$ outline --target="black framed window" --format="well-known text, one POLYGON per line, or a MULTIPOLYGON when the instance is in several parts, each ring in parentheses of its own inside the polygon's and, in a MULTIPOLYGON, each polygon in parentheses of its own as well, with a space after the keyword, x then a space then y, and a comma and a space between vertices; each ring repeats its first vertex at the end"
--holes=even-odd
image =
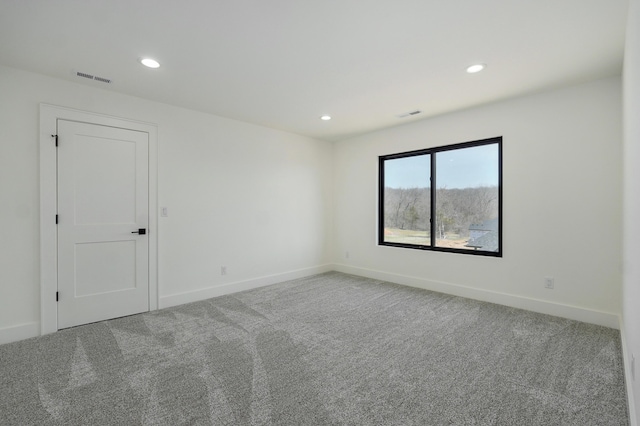
POLYGON ((487 139, 415 151, 379 156, 379 218, 378 241, 380 245, 502 257, 502 137, 487 139))

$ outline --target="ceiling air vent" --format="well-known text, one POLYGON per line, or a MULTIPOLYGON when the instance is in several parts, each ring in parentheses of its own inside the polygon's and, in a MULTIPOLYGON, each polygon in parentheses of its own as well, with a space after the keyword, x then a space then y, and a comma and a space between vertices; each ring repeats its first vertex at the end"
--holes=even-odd
POLYGON ((92 80, 97 81, 108 84, 112 84, 112 80, 104 77, 96 76, 86 73, 78 71, 75 72, 76 76, 92 80))
POLYGON ((415 110, 413 111, 412 111, 397 115, 398 118, 403 118, 417 115, 422 113, 422 111, 420 110, 415 110))
POLYGON ((77 76, 93 80, 94 78, 94 76, 92 75, 80 72, 76 72, 76 74, 77 76))
POLYGON ((94 76, 94 80, 109 84, 111 83, 111 79, 109 79, 97 76, 94 76))

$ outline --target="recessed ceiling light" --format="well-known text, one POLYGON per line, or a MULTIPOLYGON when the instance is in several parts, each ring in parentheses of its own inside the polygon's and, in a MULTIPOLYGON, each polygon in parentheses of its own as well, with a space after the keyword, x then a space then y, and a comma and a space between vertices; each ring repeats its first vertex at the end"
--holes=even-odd
POLYGON ((484 64, 475 64, 470 66, 465 70, 469 73, 476 73, 481 71, 486 68, 486 65, 484 64))
POLYGON ((323 115, 319 118, 322 120, 327 121, 332 119, 332 117, 328 115, 323 115))
POLYGON ((156 60, 149 58, 144 58, 140 59, 140 61, 142 64, 150 68, 158 68, 161 66, 160 65, 156 60))

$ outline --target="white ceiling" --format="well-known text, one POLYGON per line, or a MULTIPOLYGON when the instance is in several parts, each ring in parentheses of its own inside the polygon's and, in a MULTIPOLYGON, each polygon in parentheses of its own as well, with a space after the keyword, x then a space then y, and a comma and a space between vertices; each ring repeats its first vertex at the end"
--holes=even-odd
POLYGON ((153 0, 0 0, 0 64, 218 115, 332 141, 487 102, 620 73, 623 59, 624 35, 628 0, 153 0), (112 79, 112 86, 74 76, 72 69, 112 79), (155 58, 163 65, 157 70, 146 69, 137 62, 143 55, 155 58), (465 67, 478 61, 489 65, 479 74, 466 74, 465 67), (419 108, 423 114, 401 120, 397 115, 419 108), (334 119, 326 122, 319 119, 322 114, 330 114, 334 119))

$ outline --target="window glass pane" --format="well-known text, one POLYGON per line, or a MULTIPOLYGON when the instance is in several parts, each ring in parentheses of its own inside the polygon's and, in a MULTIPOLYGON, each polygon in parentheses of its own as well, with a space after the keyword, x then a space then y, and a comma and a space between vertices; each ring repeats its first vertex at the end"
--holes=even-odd
POLYGON ((499 144, 491 144, 439 152, 436 154, 436 224, 435 228, 436 238, 436 247, 444 247, 460 249, 496 252, 499 251, 498 225, 499 221, 499 144))
POLYGON ((430 246, 430 155, 426 154, 395 159, 388 159, 384 161, 384 202, 383 211, 384 219, 383 242, 430 246))

